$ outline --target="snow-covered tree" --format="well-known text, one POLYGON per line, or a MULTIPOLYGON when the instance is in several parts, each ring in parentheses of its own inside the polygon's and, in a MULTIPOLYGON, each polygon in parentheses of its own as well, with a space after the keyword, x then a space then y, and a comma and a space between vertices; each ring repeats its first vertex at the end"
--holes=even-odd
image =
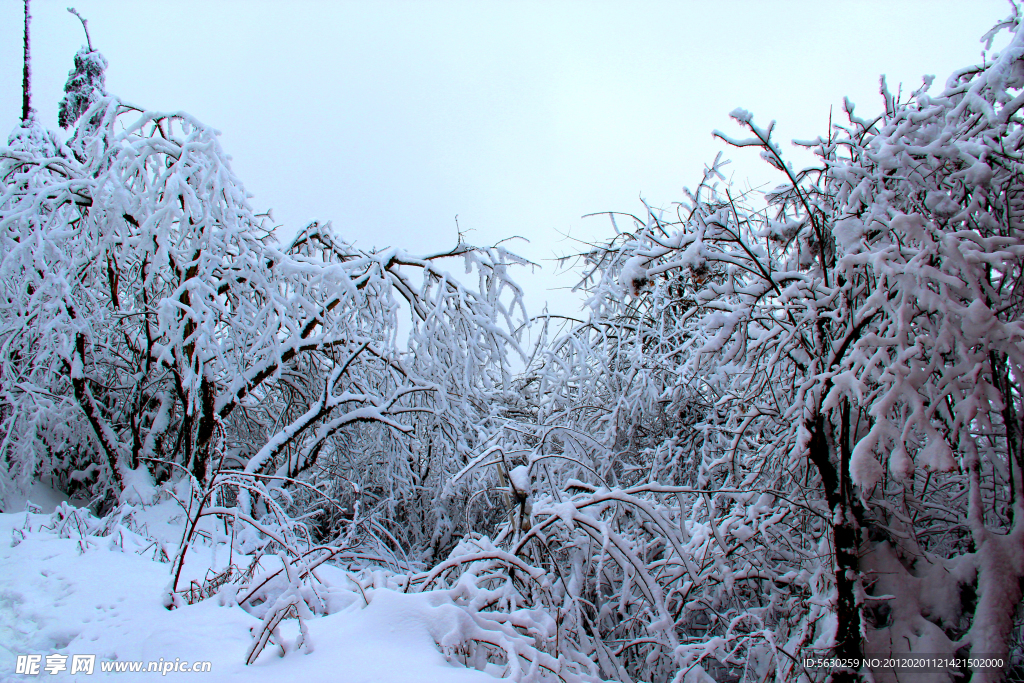
POLYGON ((82 23, 87 42, 74 56, 74 68, 69 74, 64 90, 66 94, 60 103, 58 113, 58 124, 65 129, 73 125, 90 106, 105 94, 105 71, 107 67, 106 59, 97 51, 93 49, 88 31, 87 22, 74 8, 68 8, 68 11, 78 17, 82 23))
POLYGON ((5 468, 20 482, 44 472, 56 475, 68 488, 83 487, 100 496, 149 498, 153 484, 186 472, 201 484, 218 468, 237 468, 251 474, 295 478, 336 454, 347 429, 371 422, 399 434, 411 434, 429 414, 451 454, 470 447, 475 434, 464 425, 486 413, 488 392, 501 392, 511 377, 506 354, 517 347, 519 291, 507 274, 507 266, 520 261, 502 248, 478 249, 462 244, 448 251, 418 257, 396 249, 374 252, 357 249, 335 236, 329 225, 313 224, 287 246, 277 247, 266 217, 254 214, 239 180, 232 174, 214 132, 186 114, 146 112, 107 95, 88 108, 69 146, 13 146, 0 153, 2 258, 2 376, 5 468), (443 259, 461 259, 478 288, 469 288, 442 268, 443 259), (399 319, 410 317, 411 345, 399 338, 399 319))
MULTIPOLYGON (((753 147, 782 176, 783 184, 761 197, 725 184, 720 161, 709 167, 701 185, 671 211, 648 209, 645 218, 583 255, 591 319, 554 339, 526 374, 531 418, 515 421, 507 446, 473 464, 505 469, 516 501, 499 546, 552 572, 565 652, 580 649, 598 665, 591 673, 622 680, 681 680, 699 665, 720 680, 893 680, 900 673, 887 668, 805 667, 806 658, 859 662, 863 656, 994 656, 1008 662, 1011 649, 1020 650, 1021 582, 1024 577, 1024 511, 1022 270, 1020 145, 1024 81, 1024 37, 1015 14, 993 30, 1008 29, 1013 38, 1002 52, 954 74, 936 95, 926 85, 901 101, 881 85, 885 112, 865 121, 846 103, 847 122, 809 143, 818 165, 796 171, 766 127, 741 109, 731 115, 750 137, 719 136, 735 147, 753 147)), ((1001 680, 1002 668, 974 669, 972 680, 1001 680)), ((933 671, 931 680, 955 680, 968 671, 933 671)))

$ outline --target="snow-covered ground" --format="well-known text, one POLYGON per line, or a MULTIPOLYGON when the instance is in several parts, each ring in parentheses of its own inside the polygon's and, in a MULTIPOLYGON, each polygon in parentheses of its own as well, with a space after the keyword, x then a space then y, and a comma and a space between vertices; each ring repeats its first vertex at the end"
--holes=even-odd
MULTIPOLYGON (((244 664, 252 639, 250 628, 261 626, 261 621, 219 595, 172 610, 165 609, 162 598, 170 579, 170 563, 157 561, 160 541, 172 553, 181 537, 180 512, 172 501, 133 510, 132 519, 94 534, 60 508, 66 515, 19 512, 0 514, 0 680, 86 681, 110 677, 121 680, 284 681, 351 683, 464 683, 495 681, 490 674, 447 661, 438 644, 457 624, 456 610, 427 594, 406 594, 365 584, 362 591, 342 569, 323 565, 317 570, 329 609, 328 615, 308 620, 311 653, 294 648, 299 629, 293 619, 282 623, 280 642, 269 645, 252 666, 244 664), (101 662, 210 661, 210 672, 102 672, 101 662), (16 674, 17 656, 31 654, 43 655, 38 675, 16 674), (73 655, 97 655, 93 674, 70 672, 73 655), (47 673, 45 655, 68 655, 65 671, 47 673)), ((208 546, 192 552, 185 571, 195 578, 225 561, 226 550, 221 546, 219 559, 208 546)), ((77 513, 88 525, 99 523, 83 509, 77 513)), ((45 501, 51 509, 59 500, 45 501)))

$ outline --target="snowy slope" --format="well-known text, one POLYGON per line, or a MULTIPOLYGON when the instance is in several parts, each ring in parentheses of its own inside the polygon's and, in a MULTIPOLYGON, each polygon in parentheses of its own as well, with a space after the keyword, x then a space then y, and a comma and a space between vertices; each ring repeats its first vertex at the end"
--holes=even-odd
MULTIPOLYGON (((161 539, 172 549, 181 532, 173 521, 174 508, 164 504, 137 511, 133 526, 141 535, 120 527, 106 536, 80 535, 74 522, 51 530, 53 515, 21 513, 0 514, 0 647, 0 680, 87 681, 109 677, 127 681, 165 678, 156 673, 102 673, 98 663, 94 674, 62 672, 29 676, 15 674, 17 654, 96 654, 102 660, 134 661, 211 661, 211 673, 167 673, 166 680, 241 681, 330 681, 340 683, 412 683, 494 681, 489 674, 448 663, 436 644, 453 625, 451 612, 432 603, 429 594, 406 595, 383 588, 365 588, 366 599, 341 570, 325 566, 318 571, 329 594, 330 615, 308 621, 313 651, 307 654, 293 651, 282 657, 279 645, 270 644, 251 667, 243 664, 252 639, 249 630, 262 622, 237 606, 221 606, 218 596, 168 611, 160 599, 169 582, 169 564, 152 559, 160 549, 144 536, 161 539)), ((195 552, 187 570, 198 576, 211 566, 212 553, 195 552)), ((298 631, 294 623, 285 622, 281 630, 287 645, 293 643, 298 631)))

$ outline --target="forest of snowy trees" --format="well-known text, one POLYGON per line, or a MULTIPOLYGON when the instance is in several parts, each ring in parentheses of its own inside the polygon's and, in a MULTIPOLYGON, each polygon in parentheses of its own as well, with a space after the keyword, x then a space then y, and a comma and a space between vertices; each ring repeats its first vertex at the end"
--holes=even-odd
POLYGON ((572 261, 587 307, 574 319, 528 315, 515 271, 529 263, 504 247, 455 246, 430 254, 356 248, 327 223, 313 223, 283 244, 248 199, 212 129, 186 114, 147 111, 105 91, 106 60, 89 43, 75 57, 59 119, 68 132, 46 131, 31 110, 27 63, 23 119, 0 154, 0 494, 44 480, 108 520, 170 498, 184 511, 182 542, 166 552, 168 610, 211 598, 259 617, 247 661, 256 661, 286 619, 307 623, 330 610, 317 591, 316 567, 328 562, 399 592, 427 593, 461 611, 462 619, 438 645, 451 660, 520 681, 896 682, 901 672, 864 659, 971 657, 982 664, 930 668, 927 680, 988 682, 1024 671, 1024 100, 1024 32, 1019 5, 993 32, 1012 35, 1005 50, 908 94, 892 94, 883 80, 877 112, 846 111, 820 138, 799 142, 817 161, 802 170, 791 164, 770 124, 738 108, 731 129, 715 134, 731 147, 754 147, 777 174, 777 186, 762 194, 727 183, 720 158, 672 208, 611 215, 611 232, 572 261), (188 555, 221 543, 233 561, 202 583, 182 579, 188 555), (275 571, 260 570, 263 556, 280 558, 275 571))

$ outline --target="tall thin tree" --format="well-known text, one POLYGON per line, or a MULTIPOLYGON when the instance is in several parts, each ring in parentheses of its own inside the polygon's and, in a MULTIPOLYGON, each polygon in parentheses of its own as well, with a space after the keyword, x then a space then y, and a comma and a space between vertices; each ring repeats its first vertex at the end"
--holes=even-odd
POLYGON ((23 91, 22 114, 22 120, 27 121, 32 113, 31 104, 30 79, 31 75, 30 64, 30 0, 24 0, 24 28, 23 51, 23 91))

